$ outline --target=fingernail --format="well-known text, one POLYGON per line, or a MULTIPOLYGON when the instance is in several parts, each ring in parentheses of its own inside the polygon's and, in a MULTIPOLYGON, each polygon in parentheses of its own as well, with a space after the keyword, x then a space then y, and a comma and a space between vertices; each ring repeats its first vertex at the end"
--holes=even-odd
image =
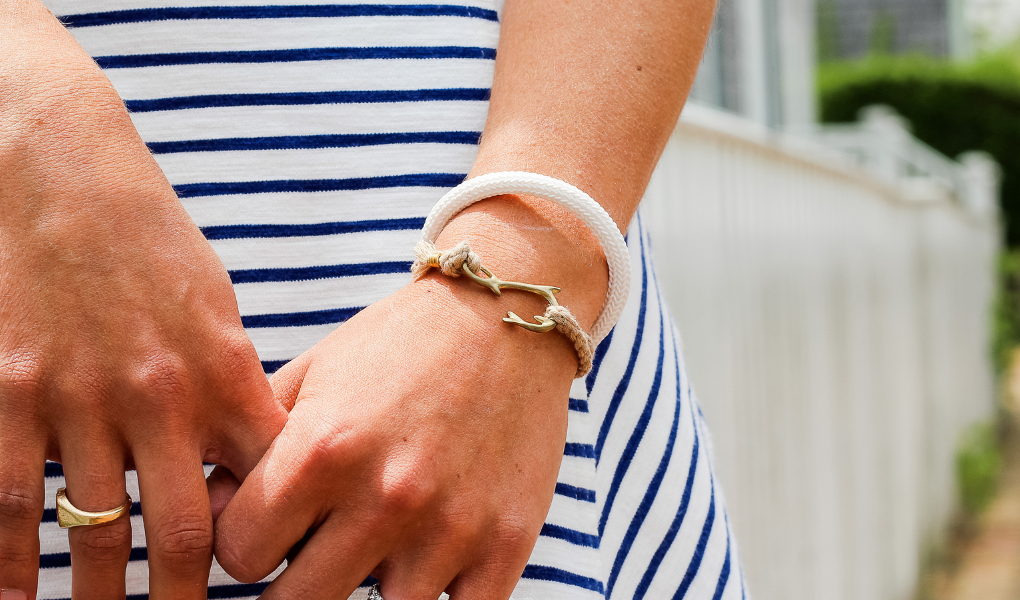
POLYGON ((8 589, 0 590, 0 600, 27 600, 27 594, 21 591, 17 590, 8 589))

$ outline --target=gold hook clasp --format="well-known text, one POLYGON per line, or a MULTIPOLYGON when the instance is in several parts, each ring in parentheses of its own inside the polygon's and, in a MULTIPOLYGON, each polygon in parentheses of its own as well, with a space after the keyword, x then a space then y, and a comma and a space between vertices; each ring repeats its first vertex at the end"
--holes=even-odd
MULTIPOLYGON (((502 288, 514 289, 534 293, 543 297, 553 306, 559 306, 554 294, 561 292, 560 288, 552 286, 546 286, 501 280, 492 273, 493 272, 483 265, 479 269, 486 277, 482 277, 475 273, 465 264, 461 267, 462 273, 475 282, 489 289, 497 295, 502 295, 502 288)), ((514 324, 530 331, 542 333, 550 331, 556 327, 556 323, 549 318, 539 315, 535 316, 537 323, 532 323, 524 320, 512 311, 508 311, 507 317, 503 318, 504 322, 514 324)))

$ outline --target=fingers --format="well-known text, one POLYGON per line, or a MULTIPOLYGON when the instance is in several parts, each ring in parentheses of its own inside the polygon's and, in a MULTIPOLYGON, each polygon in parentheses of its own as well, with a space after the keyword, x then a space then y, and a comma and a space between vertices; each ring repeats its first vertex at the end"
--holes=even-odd
MULTIPOLYGON (((334 516, 327 520, 314 534, 288 566, 260 596, 260 600, 346 600, 357 587, 361 584, 383 557, 384 546, 372 537, 356 519, 334 516)), ((401 600, 398 596, 391 600, 401 600)))
POLYGON ((506 565, 488 565, 484 567, 472 569, 459 577, 447 587, 446 591, 449 595, 451 600, 506 600, 510 598, 513 591, 520 579, 523 567, 514 574, 506 574, 506 565))
POLYGON ((211 512, 214 524, 235 494, 240 487, 241 483, 236 478, 229 470, 222 466, 216 466, 206 479, 206 483, 210 500, 211 512))
POLYGON ((380 593, 386 600, 429 600, 438 599, 457 575, 462 563, 457 558, 468 548, 457 548, 454 553, 445 553, 440 551, 430 555, 425 552, 417 552, 417 557, 409 560, 401 559, 394 561, 395 565, 384 569, 377 577, 380 581, 380 593))
POLYGON ((31 598, 35 598, 39 564, 39 526, 43 514, 44 496, 45 438, 41 435, 34 435, 18 427, 16 419, 0 415, 0 590, 19 590, 31 598))
POLYGON ((135 461, 137 467, 149 563, 149 596, 154 600, 205 600, 213 550, 213 528, 208 495, 199 450, 181 451, 168 444, 155 454, 141 454, 136 451, 135 461))
POLYGON ((303 461, 293 458, 307 455, 307 448, 303 448, 303 440, 314 439, 294 426, 289 425, 251 473, 223 511, 216 523, 216 558, 225 571, 239 581, 251 583, 264 578, 280 565, 292 547, 299 542, 314 525, 329 498, 322 471, 311 461, 303 461), (316 488, 321 488, 322 493, 316 493, 316 488))
MULTIPOLYGON (((119 600, 125 596, 125 572, 130 557, 132 537, 130 518, 125 516, 105 524, 70 528, 68 532, 72 567, 72 598, 87 598, 91 600, 119 600)), ((123 450, 112 442, 113 436, 91 436, 77 439, 76 444, 61 448, 67 498, 79 510, 98 512, 114 509, 125 501, 126 493, 123 450)))
POLYGON ((521 520, 503 518, 489 530, 482 543, 474 545, 474 559, 446 589, 450 596, 450 600, 507 600, 518 583, 532 553, 538 531, 530 531, 521 525, 521 520))
POLYGON ((229 469, 239 480, 243 480, 258 463, 273 441, 287 423, 288 410, 275 398, 251 342, 241 330, 226 346, 225 358, 222 362, 230 376, 226 385, 222 386, 219 406, 226 407, 226 413, 215 415, 212 421, 218 424, 213 427, 214 438, 224 441, 223 453, 212 461, 229 469))

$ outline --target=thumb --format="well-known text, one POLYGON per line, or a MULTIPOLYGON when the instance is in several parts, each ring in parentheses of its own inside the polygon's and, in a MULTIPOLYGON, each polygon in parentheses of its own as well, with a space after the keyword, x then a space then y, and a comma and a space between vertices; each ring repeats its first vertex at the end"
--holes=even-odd
POLYGON ((311 351, 307 351, 283 366, 270 378, 269 382, 277 401, 288 413, 294 408, 304 379, 312 360, 311 351))

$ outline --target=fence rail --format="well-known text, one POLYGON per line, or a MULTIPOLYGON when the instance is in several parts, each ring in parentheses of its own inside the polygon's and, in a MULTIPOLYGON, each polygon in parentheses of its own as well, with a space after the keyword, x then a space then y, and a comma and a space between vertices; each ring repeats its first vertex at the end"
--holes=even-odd
POLYGON ((898 170, 883 174, 852 151, 853 129, 840 130, 843 151, 758 128, 742 119, 690 105, 670 141, 646 195, 645 206, 662 283, 682 335, 691 377, 714 435, 714 453, 728 499, 750 588, 758 600, 907 600, 913 592, 923 551, 938 541, 955 506, 954 453, 962 428, 991 414, 994 394, 988 334, 999 233, 994 207, 978 196, 996 193, 994 164, 960 164, 927 153, 897 154, 898 170))

